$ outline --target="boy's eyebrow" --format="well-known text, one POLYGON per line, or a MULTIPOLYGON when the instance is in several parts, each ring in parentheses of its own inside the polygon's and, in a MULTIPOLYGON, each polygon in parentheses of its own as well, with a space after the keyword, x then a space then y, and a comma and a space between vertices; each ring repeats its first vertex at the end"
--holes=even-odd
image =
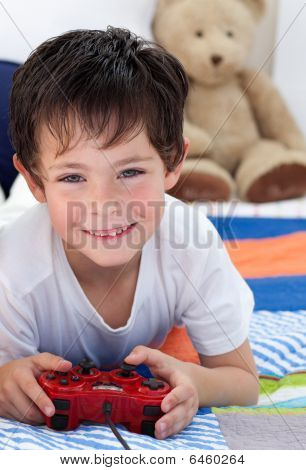
MULTIPOLYGON (((152 156, 147 157, 141 156, 136 156, 133 156, 122 159, 111 165, 116 168, 129 163, 135 163, 143 161, 148 161, 153 160, 152 156)), ((47 169, 62 169, 66 168, 79 169, 86 169, 90 168, 87 165, 76 162, 71 162, 64 164, 52 165, 47 169)))

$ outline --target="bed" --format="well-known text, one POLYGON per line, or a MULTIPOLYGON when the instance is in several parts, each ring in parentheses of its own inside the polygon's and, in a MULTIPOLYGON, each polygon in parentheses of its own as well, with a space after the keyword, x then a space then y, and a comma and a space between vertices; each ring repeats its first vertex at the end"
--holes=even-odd
MULTIPOLYGON (((200 408, 189 426, 178 434, 163 440, 157 440, 152 437, 131 433, 122 425, 118 425, 121 434, 131 449, 169 450, 276 449, 306 449, 306 207, 306 197, 294 200, 260 205, 239 202, 198 204, 203 212, 212 220, 225 242, 231 258, 254 292, 255 307, 250 326, 250 340, 259 373, 260 397, 256 406, 240 407, 200 408)), ((84 423, 76 430, 68 432, 56 432, 44 426, 35 427, 5 419, 0 419, 0 449, 58 449, 81 450, 100 449, 119 450, 123 448, 108 426, 84 423)), ((198 357, 188 337, 184 328, 174 328, 161 350, 178 358, 198 363, 198 357)), ((151 377, 150 371, 142 365, 137 371, 146 377, 151 377)), ((2 211, 8 221, 9 210, 2 211)))

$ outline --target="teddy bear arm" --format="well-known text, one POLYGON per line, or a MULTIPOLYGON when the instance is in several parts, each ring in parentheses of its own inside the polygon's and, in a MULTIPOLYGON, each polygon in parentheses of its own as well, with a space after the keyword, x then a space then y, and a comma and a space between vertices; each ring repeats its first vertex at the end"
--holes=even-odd
POLYGON ((271 79, 263 72, 257 72, 250 70, 245 70, 240 74, 242 87, 248 98, 254 114, 259 129, 263 137, 276 140, 288 147, 292 149, 305 149, 305 142, 303 136, 280 93, 274 85, 271 79))
POLYGON ((185 114, 184 121, 184 135, 189 138, 190 142, 190 146, 188 155, 193 156, 203 154, 207 155, 211 141, 212 140, 209 135, 205 130, 190 122, 185 114))

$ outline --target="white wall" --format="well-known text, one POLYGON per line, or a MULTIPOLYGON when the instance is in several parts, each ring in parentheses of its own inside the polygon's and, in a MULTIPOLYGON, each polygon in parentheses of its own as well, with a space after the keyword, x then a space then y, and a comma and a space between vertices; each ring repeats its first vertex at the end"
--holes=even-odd
MULTIPOLYGON (((94 28, 103 29, 109 24, 128 28, 145 37, 151 39, 150 23, 154 13, 157 0, 8 0, 0 0, 0 58, 19 61, 24 61, 32 50, 47 38, 61 33, 68 30, 79 28, 94 28)), ((264 67, 267 72, 271 73, 276 83, 305 134, 306 134, 306 56, 305 52, 306 36, 306 7, 264 67)), ((259 25, 254 45, 249 57, 248 64, 256 68, 262 67, 275 45, 280 39, 298 12, 304 4, 304 0, 267 0, 267 10, 265 16, 259 25)))
POLYGON ((156 0, 52 0, 48 1, 42 0, 2 0, 0 4, 0 58, 18 61, 24 61, 33 49, 46 39, 72 29, 84 28, 95 29, 104 29, 109 24, 120 27, 127 27, 136 33, 142 35, 151 40, 150 22, 155 10, 156 0))
MULTIPOLYGON (((71 29, 84 28, 92 28, 103 29, 109 24, 129 28, 151 40, 150 22, 153 16, 157 0, 54 0, 47 1, 43 0, 2 0, 0 4, 0 58, 19 61, 24 61, 31 51, 47 38, 71 29)), ((276 10, 277 0, 267 0, 268 5, 266 14, 258 29, 254 47, 250 54, 249 63, 256 68, 262 65, 273 46, 275 37, 276 10)), ((272 62, 270 61, 265 67, 267 71, 271 72, 272 62)))
POLYGON ((306 6, 305 1, 299 0, 279 0, 279 16, 277 28, 277 43, 285 35, 285 36, 276 50, 275 54, 273 76, 274 80, 284 97, 306 137, 306 56, 305 52, 306 38, 306 6), (294 20, 300 11, 302 11, 295 21, 294 20), (288 32, 286 32, 290 25, 294 21, 288 32))

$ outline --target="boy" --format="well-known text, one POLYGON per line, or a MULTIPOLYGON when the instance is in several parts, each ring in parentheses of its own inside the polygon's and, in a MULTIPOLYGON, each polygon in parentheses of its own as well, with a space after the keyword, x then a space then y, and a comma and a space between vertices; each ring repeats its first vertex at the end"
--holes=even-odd
POLYGON ((256 404, 258 394, 258 383, 254 361, 247 338, 249 320, 254 304, 251 291, 233 266, 214 227, 202 213, 164 193, 177 183, 190 143, 182 135, 183 110, 189 83, 181 64, 162 48, 144 41, 126 30, 108 27, 107 31, 76 30, 50 39, 37 48, 15 75, 11 99, 11 134, 16 153, 13 158, 15 166, 24 177, 38 203, 0 232, 0 415, 33 424, 43 423, 42 411, 51 416, 55 411, 53 403, 38 386, 36 378, 44 370, 66 371, 85 356, 93 360, 98 368, 115 368, 124 360, 134 365, 146 364, 153 374, 169 382, 174 389, 162 402, 163 417, 156 423, 155 436, 161 439, 179 432, 190 423, 199 406, 256 404), (158 350, 174 325, 185 325, 199 355, 201 365, 180 361, 158 350))

